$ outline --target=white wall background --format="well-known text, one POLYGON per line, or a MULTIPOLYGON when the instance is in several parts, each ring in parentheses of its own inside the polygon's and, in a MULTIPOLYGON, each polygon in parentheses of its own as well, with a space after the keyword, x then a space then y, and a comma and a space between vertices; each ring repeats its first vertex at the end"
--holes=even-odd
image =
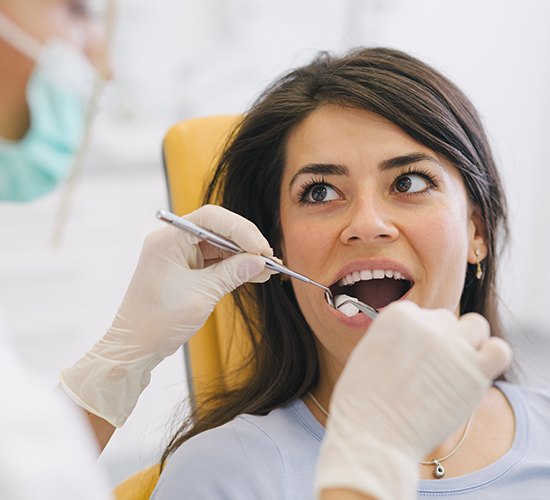
MULTIPOLYGON (((403 49, 429 62, 457 82, 473 100, 483 116, 504 175, 510 201, 513 243, 502 272, 503 298, 514 318, 531 336, 519 336, 519 359, 525 366, 548 358, 549 292, 550 271, 545 261, 550 252, 547 173, 550 161, 546 149, 550 139, 550 2, 535 0, 463 0, 457 3, 434 0, 156 0, 120 0, 119 21, 113 52, 116 77, 107 91, 95 127, 84 175, 76 189, 61 247, 53 248, 50 242, 61 194, 55 194, 26 207, 0 206, 0 277, 0 299, 21 355, 43 378, 55 384, 58 371, 81 354, 109 325, 134 268, 144 234, 158 226, 154 218, 155 210, 166 205, 160 158, 161 136, 171 123, 190 116, 243 111, 263 87, 288 68, 306 61, 321 49, 340 51, 356 45, 385 45, 403 49), (524 348, 534 342, 546 342, 546 350, 524 348)), ((186 394, 180 355, 176 355, 155 371, 153 381, 127 425, 117 433, 101 459, 115 483, 130 472, 157 460, 166 431, 164 426, 176 403, 186 394)), ((540 380, 543 369, 527 372, 529 380, 540 380)))

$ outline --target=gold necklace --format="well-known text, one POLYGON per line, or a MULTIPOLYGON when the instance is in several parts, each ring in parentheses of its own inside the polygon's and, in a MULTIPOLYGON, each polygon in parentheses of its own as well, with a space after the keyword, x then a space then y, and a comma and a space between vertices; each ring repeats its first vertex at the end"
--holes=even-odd
MULTIPOLYGON (((420 461, 420 464, 425 465, 430 465, 434 466, 433 475, 434 479, 442 479, 445 475, 445 468, 440 463, 454 455, 463 443, 471 424, 472 420, 473 414, 470 416, 459 441, 457 444, 448 454, 443 457, 435 459, 435 458, 430 461, 420 461)), ((329 419, 329 414, 321 404, 309 390, 307 394, 322 413, 329 419)))
POLYGON ((316 398, 309 390, 307 393, 307 394, 318 408, 327 418, 329 418, 329 414, 321 404, 316 398))
POLYGON ((469 429, 472 420, 473 414, 470 416, 459 441, 455 447, 446 455, 443 457, 436 459, 435 458, 430 461, 420 461, 420 464, 425 465, 434 465, 433 473, 432 473, 435 479, 440 479, 444 477, 446 471, 441 462, 453 456, 463 443, 469 429))

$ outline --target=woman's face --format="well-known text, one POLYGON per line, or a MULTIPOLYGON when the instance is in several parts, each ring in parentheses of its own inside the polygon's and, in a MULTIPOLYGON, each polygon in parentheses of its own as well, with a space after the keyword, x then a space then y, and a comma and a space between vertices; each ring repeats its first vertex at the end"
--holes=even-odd
POLYGON ((52 38, 62 38, 80 50, 102 71, 107 63, 105 59, 105 42, 99 17, 105 9, 109 0, 0 0, 0 9, 9 17, 25 32, 39 42, 45 43, 52 38))
MULTIPOLYGON (((458 313, 467 264, 476 262, 475 250, 479 249, 479 259, 485 258, 486 250, 482 237, 483 229, 470 209, 464 184, 458 170, 447 161, 412 138, 395 125, 378 115, 364 110, 325 105, 312 112, 291 134, 287 144, 285 169, 283 175, 280 206, 284 259, 289 267, 331 287, 335 293, 355 296, 379 309, 393 301, 406 298, 425 308, 444 308, 458 313)), ((368 328, 371 320, 362 313, 350 318, 326 304, 322 289, 293 280, 293 287, 302 312, 317 338, 321 364, 329 364, 339 371, 355 345, 368 328)))
MULTIPOLYGON (((0 0, 0 12, 10 19, 21 30, 40 45, 52 39, 62 39, 83 53, 105 79, 111 78, 111 70, 107 52, 107 42, 102 21, 102 14, 111 0, 0 0)), ((0 36, 0 70, 3 76, 0 82, 0 137, 17 140, 24 136, 30 124, 30 118, 27 103, 26 87, 37 63, 13 45, 13 41, 0 36)))

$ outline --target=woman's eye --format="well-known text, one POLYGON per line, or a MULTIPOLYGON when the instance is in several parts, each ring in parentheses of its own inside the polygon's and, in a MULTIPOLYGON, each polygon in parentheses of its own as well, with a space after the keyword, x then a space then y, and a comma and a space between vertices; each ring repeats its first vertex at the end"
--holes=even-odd
POLYGON ((306 203, 321 203, 340 199, 339 195, 334 188, 329 185, 325 184, 318 183, 312 185, 305 190, 302 195, 300 201, 306 203))
POLYGON ((429 180, 422 176, 418 174, 406 174, 398 177, 394 183, 394 188, 396 192, 401 193, 418 193, 426 191, 433 185, 429 180))

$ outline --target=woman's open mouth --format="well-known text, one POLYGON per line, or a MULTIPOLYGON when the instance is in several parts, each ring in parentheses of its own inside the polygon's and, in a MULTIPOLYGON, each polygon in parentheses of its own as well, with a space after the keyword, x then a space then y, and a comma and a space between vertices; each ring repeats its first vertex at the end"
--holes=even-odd
POLYGON ((414 282, 402 273, 392 269, 371 269, 367 270, 354 271, 344 276, 335 283, 329 287, 335 299, 340 295, 345 295, 356 298, 362 302, 378 310, 403 297, 413 286, 414 282))

